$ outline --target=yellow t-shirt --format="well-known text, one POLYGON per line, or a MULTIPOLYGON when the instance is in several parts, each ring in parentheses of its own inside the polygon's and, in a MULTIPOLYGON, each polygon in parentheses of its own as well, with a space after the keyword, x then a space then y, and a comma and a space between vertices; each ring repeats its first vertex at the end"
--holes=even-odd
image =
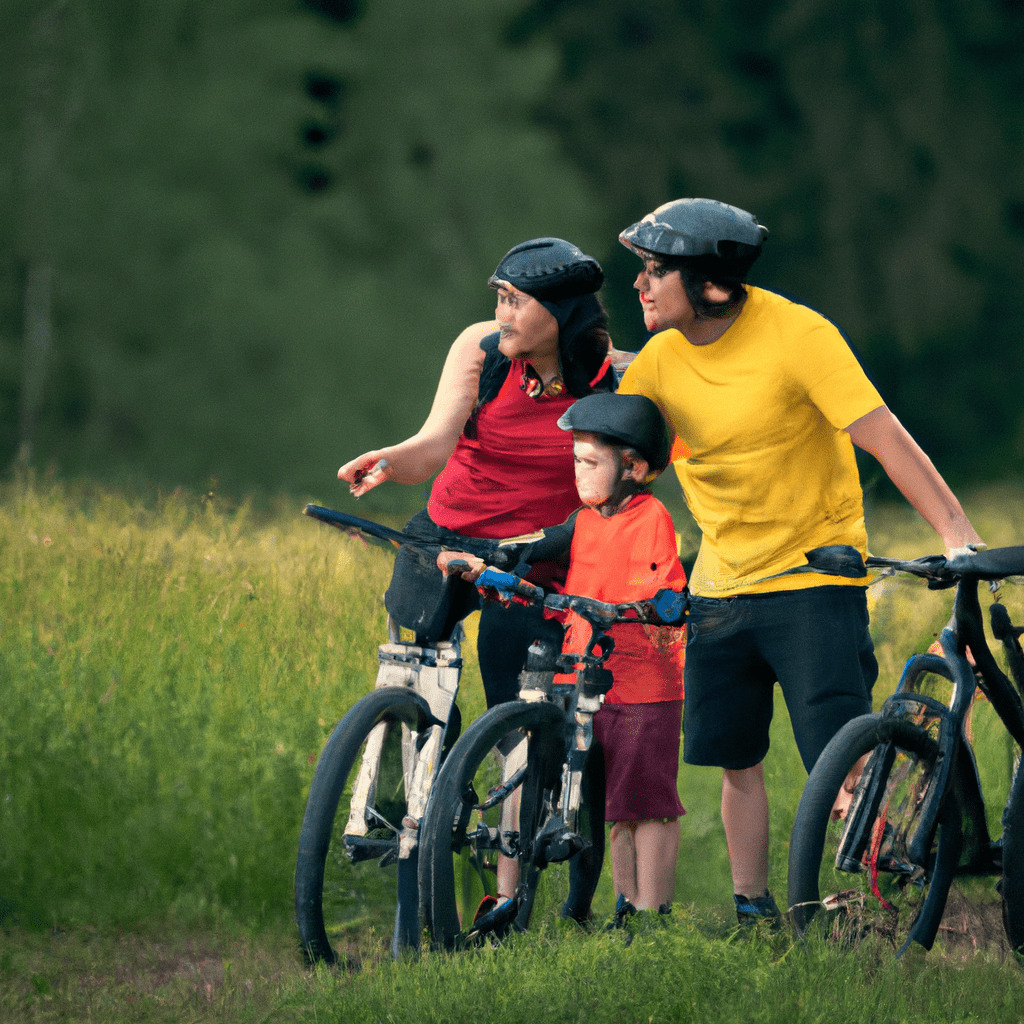
POLYGON ((867 555, 862 495, 852 442, 844 427, 884 404, 837 328, 816 312, 771 292, 747 286, 748 297, 736 321, 712 345, 694 346, 674 328, 655 335, 631 363, 620 384, 620 392, 643 394, 655 401, 688 449, 674 463, 688 505, 704 536, 690 580, 691 593, 709 597, 796 589, 825 584, 862 585, 863 581, 811 573, 765 578, 806 563, 805 551, 829 544, 851 544, 867 555))

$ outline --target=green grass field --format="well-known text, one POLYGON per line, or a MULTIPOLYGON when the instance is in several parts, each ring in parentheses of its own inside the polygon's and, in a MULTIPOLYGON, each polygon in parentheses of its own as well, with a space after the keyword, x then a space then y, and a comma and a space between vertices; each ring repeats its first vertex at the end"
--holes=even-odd
MULTIPOLYGON (((292 883, 299 825, 318 752, 338 717, 373 685, 390 556, 299 515, 302 503, 281 500, 268 510, 182 493, 137 495, 30 478, 4 485, 0 504, 0 1021, 51 1020, 641 1021, 1024 1020, 1024 973, 985 950, 966 958, 932 954, 895 964, 793 944, 787 936, 741 940, 734 934, 727 855, 718 812, 720 778, 714 770, 681 768, 680 790, 685 805, 673 927, 623 946, 620 936, 574 933, 555 919, 565 871, 552 868, 536 931, 506 948, 453 957, 428 954, 409 964, 369 958, 358 973, 304 970, 292 920, 292 883)), ((873 591, 873 629, 881 667, 877 703, 891 691, 904 658, 928 644, 948 618, 949 595, 909 581, 873 591)), ((804 777, 780 701, 766 770, 772 810, 772 889, 784 896, 787 841, 804 777)), ((981 533, 994 546, 1024 541, 1024 502, 1018 489, 971 495, 965 503, 981 533)), ((976 710, 976 746, 996 831, 1013 752, 985 705, 976 710)), ((908 556, 932 552, 936 542, 907 509, 876 508, 868 515, 874 552, 908 556)), ((471 643, 459 702, 468 723, 484 706, 471 643)), ((1008 583, 1001 594, 1015 621, 1024 620, 1024 590, 1008 583)), ((607 868, 595 907, 599 918, 610 916, 614 898, 607 868)))

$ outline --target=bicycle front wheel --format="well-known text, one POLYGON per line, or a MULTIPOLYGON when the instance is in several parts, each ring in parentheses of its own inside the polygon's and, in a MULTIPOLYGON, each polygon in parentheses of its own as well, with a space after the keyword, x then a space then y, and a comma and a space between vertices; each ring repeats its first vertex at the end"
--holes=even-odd
POLYGON ((542 867, 535 859, 535 838, 544 821, 549 818, 558 794, 565 751, 565 721, 563 711, 552 703, 515 701, 494 706, 467 728, 437 776, 431 798, 420 829, 420 899, 425 923, 435 944, 452 949, 471 929, 479 895, 496 895, 497 860, 502 852, 517 864, 518 874, 514 919, 503 922, 503 927, 527 927, 542 867))
POLYGON ((811 772, 794 821, 789 860, 789 904, 798 934, 820 933, 848 945, 884 941, 900 956, 914 940, 930 948, 962 850, 961 820, 951 784, 940 805, 937 825, 922 835, 921 811, 938 766, 939 745, 926 729, 903 720, 871 714, 851 720, 829 743, 811 772), (836 802, 847 796, 860 771, 850 808, 840 811, 836 802))
MULTIPOLYGON (((414 691, 397 686, 378 689, 359 700, 337 724, 320 755, 303 818, 295 876, 295 913, 307 960, 334 963, 342 952, 351 959, 375 955, 393 934, 392 951, 397 955, 404 946, 417 947, 421 928, 418 915, 418 867, 415 849, 411 857, 399 859, 399 837, 406 812, 415 734, 422 735, 434 722, 426 701, 414 691), (359 797, 352 796, 357 778, 364 785, 359 797)), ((456 708, 448 731, 458 733, 456 708)))

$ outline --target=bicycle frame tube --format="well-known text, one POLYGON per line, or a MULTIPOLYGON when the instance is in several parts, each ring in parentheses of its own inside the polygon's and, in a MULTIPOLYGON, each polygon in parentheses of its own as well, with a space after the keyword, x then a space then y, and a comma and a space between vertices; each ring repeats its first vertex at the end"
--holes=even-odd
POLYGON ((982 677, 976 682, 1017 744, 1024 747, 1024 708, 1019 695, 1008 678, 997 665, 986 640, 978 592, 978 580, 965 580, 958 586, 954 609, 953 620, 957 633, 957 650, 962 653, 968 646, 982 677))

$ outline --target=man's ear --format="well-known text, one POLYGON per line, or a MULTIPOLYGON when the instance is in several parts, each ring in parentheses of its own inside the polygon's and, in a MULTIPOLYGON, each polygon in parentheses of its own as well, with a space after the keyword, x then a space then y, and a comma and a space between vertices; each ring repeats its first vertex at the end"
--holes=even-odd
POLYGON ((704 284, 704 297, 707 301, 715 303, 723 303, 728 301, 732 296, 732 292, 715 283, 707 280, 704 284))
POLYGON ((622 480, 631 480, 639 485, 643 485, 649 473, 649 466, 646 460, 637 455, 631 455, 623 453, 623 465, 622 480))

